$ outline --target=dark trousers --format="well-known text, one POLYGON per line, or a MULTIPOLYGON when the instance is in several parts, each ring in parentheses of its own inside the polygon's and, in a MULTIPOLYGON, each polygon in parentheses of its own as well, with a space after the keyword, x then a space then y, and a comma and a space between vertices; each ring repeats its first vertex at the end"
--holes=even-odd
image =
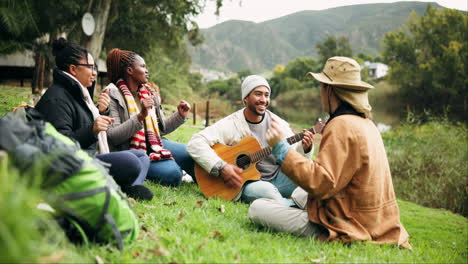
POLYGON ((111 164, 110 171, 110 175, 113 177, 117 184, 121 186, 138 185, 142 185, 147 175, 149 167, 149 157, 143 151, 133 150, 123 151, 113 152, 105 154, 99 154, 95 157, 104 162, 111 164))

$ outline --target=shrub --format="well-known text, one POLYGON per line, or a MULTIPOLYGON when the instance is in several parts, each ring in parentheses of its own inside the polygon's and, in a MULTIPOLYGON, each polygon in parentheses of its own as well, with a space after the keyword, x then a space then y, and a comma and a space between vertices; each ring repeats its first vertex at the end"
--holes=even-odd
POLYGON ((419 124, 413 120, 389 132, 383 134, 393 178, 396 193, 399 198, 412 201, 425 206, 448 209, 468 217, 468 162, 468 133, 466 124, 459 123, 451 124, 446 119, 432 120, 423 124, 419 124))

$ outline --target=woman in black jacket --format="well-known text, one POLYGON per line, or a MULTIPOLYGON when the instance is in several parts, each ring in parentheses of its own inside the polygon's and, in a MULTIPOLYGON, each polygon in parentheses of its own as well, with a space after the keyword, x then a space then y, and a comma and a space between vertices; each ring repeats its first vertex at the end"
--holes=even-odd
POLYGON ((103 161, 111 164, 110 173, 116 181, 128 195, 140 199, 151 200, 153 195, 151 191, 143 185, 149 166, 149 160, 145 153, 138 151, 124 151, 109 153, 106 135, 107 128, 113 122, 112 118, 100 114, 107 110, 110 101, 108 94, 104 93, 99 96, 97 108, 93 103, 92 98, 97 70, 92 56, 86 49, 67 42, 63 37, 53 42, 53 52, 57 66, 53 74, 53 84, 46 92, 36 106, 37 110, 60 132, 78 142, 83 150, 103 161))

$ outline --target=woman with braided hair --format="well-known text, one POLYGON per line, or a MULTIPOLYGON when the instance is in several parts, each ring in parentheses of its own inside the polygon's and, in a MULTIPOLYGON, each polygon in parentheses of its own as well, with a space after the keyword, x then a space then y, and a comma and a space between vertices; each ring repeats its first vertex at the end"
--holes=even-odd
POLYGON ((163 185, 174 186, 180 186, 184 169, 189 175, 194 175, 194 162, 185 149, 187 145, 170 141, 161 137, 173 131, 185 122, 191 106, 184 99, 178 104, 177 109, 170 117, 165 118, 163 114, 159 96, 153 86, 148 82, 149 74, 144 59, 135 52, 117 49, 113 49, 109 53, 107 59, 107 73, 110 83, 103 91, 109 90, 110 99, 109 116, 115 120, 110 126, 107 134, 111 151, 124 150, 140 150, 147 153, 151 162, 147 178, 163 185))

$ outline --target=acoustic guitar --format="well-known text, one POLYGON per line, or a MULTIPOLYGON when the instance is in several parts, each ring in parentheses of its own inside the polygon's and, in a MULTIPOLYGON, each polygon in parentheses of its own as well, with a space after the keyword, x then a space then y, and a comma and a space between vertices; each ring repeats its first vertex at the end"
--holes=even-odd
MULTIPOLYGON (((259 172, 256 168, 256 164, 268 156, 272 153, 271 147, 267 147, 261 148, 259 142, 253 137, 249 136, 244 138, 235 145, 233 146, 229 146, 221 144, 216 144, 211 147, 221 159, 230 164, 243 169, 241 176, 242 180, 242 186, 239 188, 233 188, 225 184, 222 176, 212 176, 196 163, 195 164, 195 177, 202 193, 208 198, 215 197, 219 197, 224 200, 228 201, 234 199, 241 190, 246 181, 250 181, 259 180, 261 176, 259 172)), ((326 122, 320 120, 309 131, 314 134, 321 133, 326 122)), ((287 138, 287 143, 292 144, 301 141, 304 136, 304 132, 302 132, 287 138)))

